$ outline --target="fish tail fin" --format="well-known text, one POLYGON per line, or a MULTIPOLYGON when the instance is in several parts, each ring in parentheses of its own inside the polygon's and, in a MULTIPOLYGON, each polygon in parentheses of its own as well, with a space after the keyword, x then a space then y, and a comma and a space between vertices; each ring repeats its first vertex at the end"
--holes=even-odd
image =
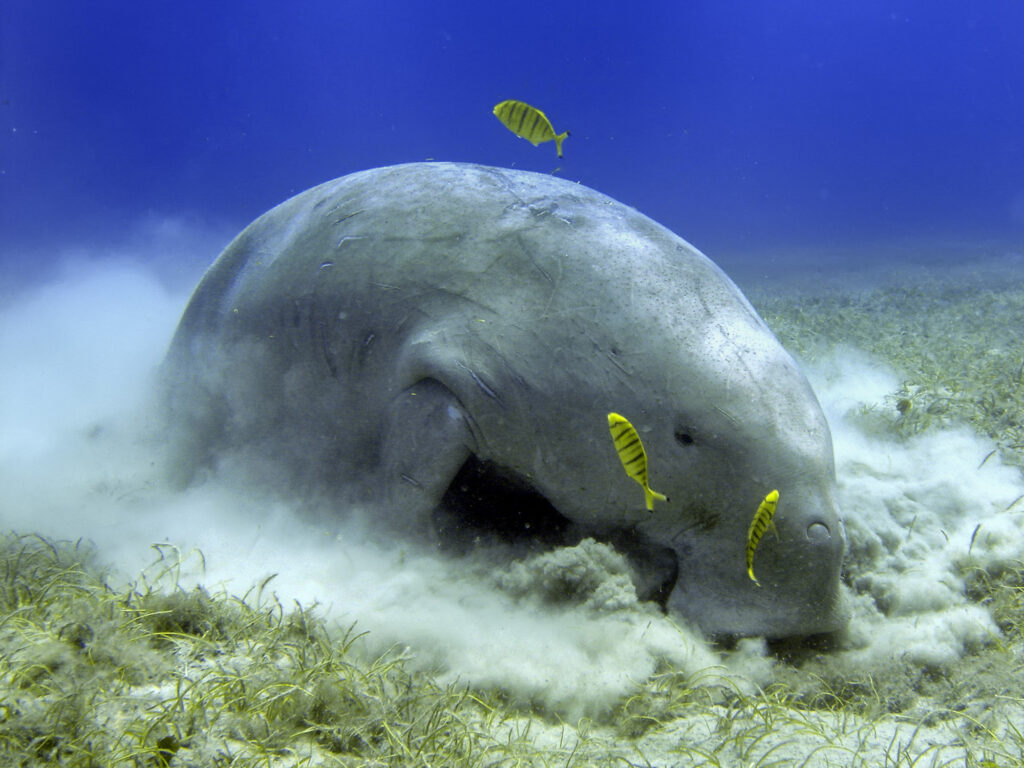
POLYGON ((656 499, 660 501, 666 502, 668 501, 668 497, 645 486, 645 494, 646 506, 648 510, 653 512, 653 501, 656 499))
POLYGON ((562 142, 569 136, 569 132, 566 131, 562 133, 555 136, 557 154, 559 158, 563 157, 562 148, 562 142))
POLYGON ((753 572, 752 566, 748 570, 748 574, 750 578, 755 584, 756 586, 761 587, 760 582, 756 578, 753 572))

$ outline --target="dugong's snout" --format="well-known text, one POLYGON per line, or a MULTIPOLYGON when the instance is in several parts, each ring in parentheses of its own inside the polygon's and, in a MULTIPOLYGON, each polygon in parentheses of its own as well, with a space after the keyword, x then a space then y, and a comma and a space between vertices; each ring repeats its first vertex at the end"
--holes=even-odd
MULTIPOLYGON (((805 509, 791 502, 786 508, 781 506, 773 531, 767 532, 757 546, 753 561, 756 583, 748 575, 745 559, 745 530, 738 544, 724 548, 714 534, 696 536, 677 542, 676 551, 680 564, 679 577, 668 599, 668 609, 692 618, 705 633, 712 635, 786 637, 815 635, 837 631, 848 622, 848 611, 842 600, 840 577, 846 539, 842 520, 831 504, 809 504, 805 509)), ((738 535, 727 538, 737 541, 738 535)))

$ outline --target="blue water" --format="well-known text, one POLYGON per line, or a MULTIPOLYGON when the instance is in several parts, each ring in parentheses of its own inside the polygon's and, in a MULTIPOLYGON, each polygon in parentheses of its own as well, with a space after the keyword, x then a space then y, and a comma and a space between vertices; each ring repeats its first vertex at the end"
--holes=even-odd
POLYGON ((830 249, 899 240, 1018 243, 1024 232, 1024 8, 1020 0, 883 2, 696 0, 668 2, 433 2, 382 0, 268 2, 6 1, 0 7, 0 257, 6 267, 72 241, 113 242, 145 216, 174 216, 235 231, 281 200, 319 182, 367 167, 435 158, 558 172, 636 206, 723 262, 732 254, 790 247, 830 249), (491 114, 493 104, 511 97, 545 109, 557 130, 571 130, 560 162, 551 143, 536 148, 510 134, 491 114))

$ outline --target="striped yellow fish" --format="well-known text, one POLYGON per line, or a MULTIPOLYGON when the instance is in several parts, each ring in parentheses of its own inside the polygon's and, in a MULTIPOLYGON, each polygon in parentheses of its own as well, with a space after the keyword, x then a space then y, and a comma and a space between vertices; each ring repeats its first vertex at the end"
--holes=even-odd
POLYGON ((644 488, 646 505, 648 511, 653 511, 653 500, 669 501, 666 496, 652 490, 648 484, 647 461, 646 453, 640 438, 634 427, 625 417, 613 412, 608 414, 608 424, 615 447, 619 457, 628 476, 636 480, 644 488))
POLYGON ((746 547, 746 563, 749 577, 759 586, 761 586, 754 574, 753 567, 754 555, 759 542, 769 527, 777 535, 773 520, 779 496, 778 490, 772 490, 764 499, 759 506, 750 525, 746 547))
POLYGON ((494 107, 493 114, 511 131, 518 136, 529 141, 535 146, 548 141, 555 140, 558 158, 562 157, 562 143, 569 135, 568 131, 556 135, 551 123, 542 111, 521 101, 507 100, 501 102, 494 107))

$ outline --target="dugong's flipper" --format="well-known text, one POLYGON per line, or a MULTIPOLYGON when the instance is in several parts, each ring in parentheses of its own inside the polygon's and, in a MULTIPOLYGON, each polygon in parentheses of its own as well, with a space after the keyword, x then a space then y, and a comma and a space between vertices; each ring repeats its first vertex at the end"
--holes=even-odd
POLYGON ((457 398, 445 386, 433 379, 425 379, 400 393, 390 404, 387 425, 382 447, 383 490, 387 516, 400 528, 429 522, 431 514, 453 478, 472 452, 474 443, 468 417, 457 398))

